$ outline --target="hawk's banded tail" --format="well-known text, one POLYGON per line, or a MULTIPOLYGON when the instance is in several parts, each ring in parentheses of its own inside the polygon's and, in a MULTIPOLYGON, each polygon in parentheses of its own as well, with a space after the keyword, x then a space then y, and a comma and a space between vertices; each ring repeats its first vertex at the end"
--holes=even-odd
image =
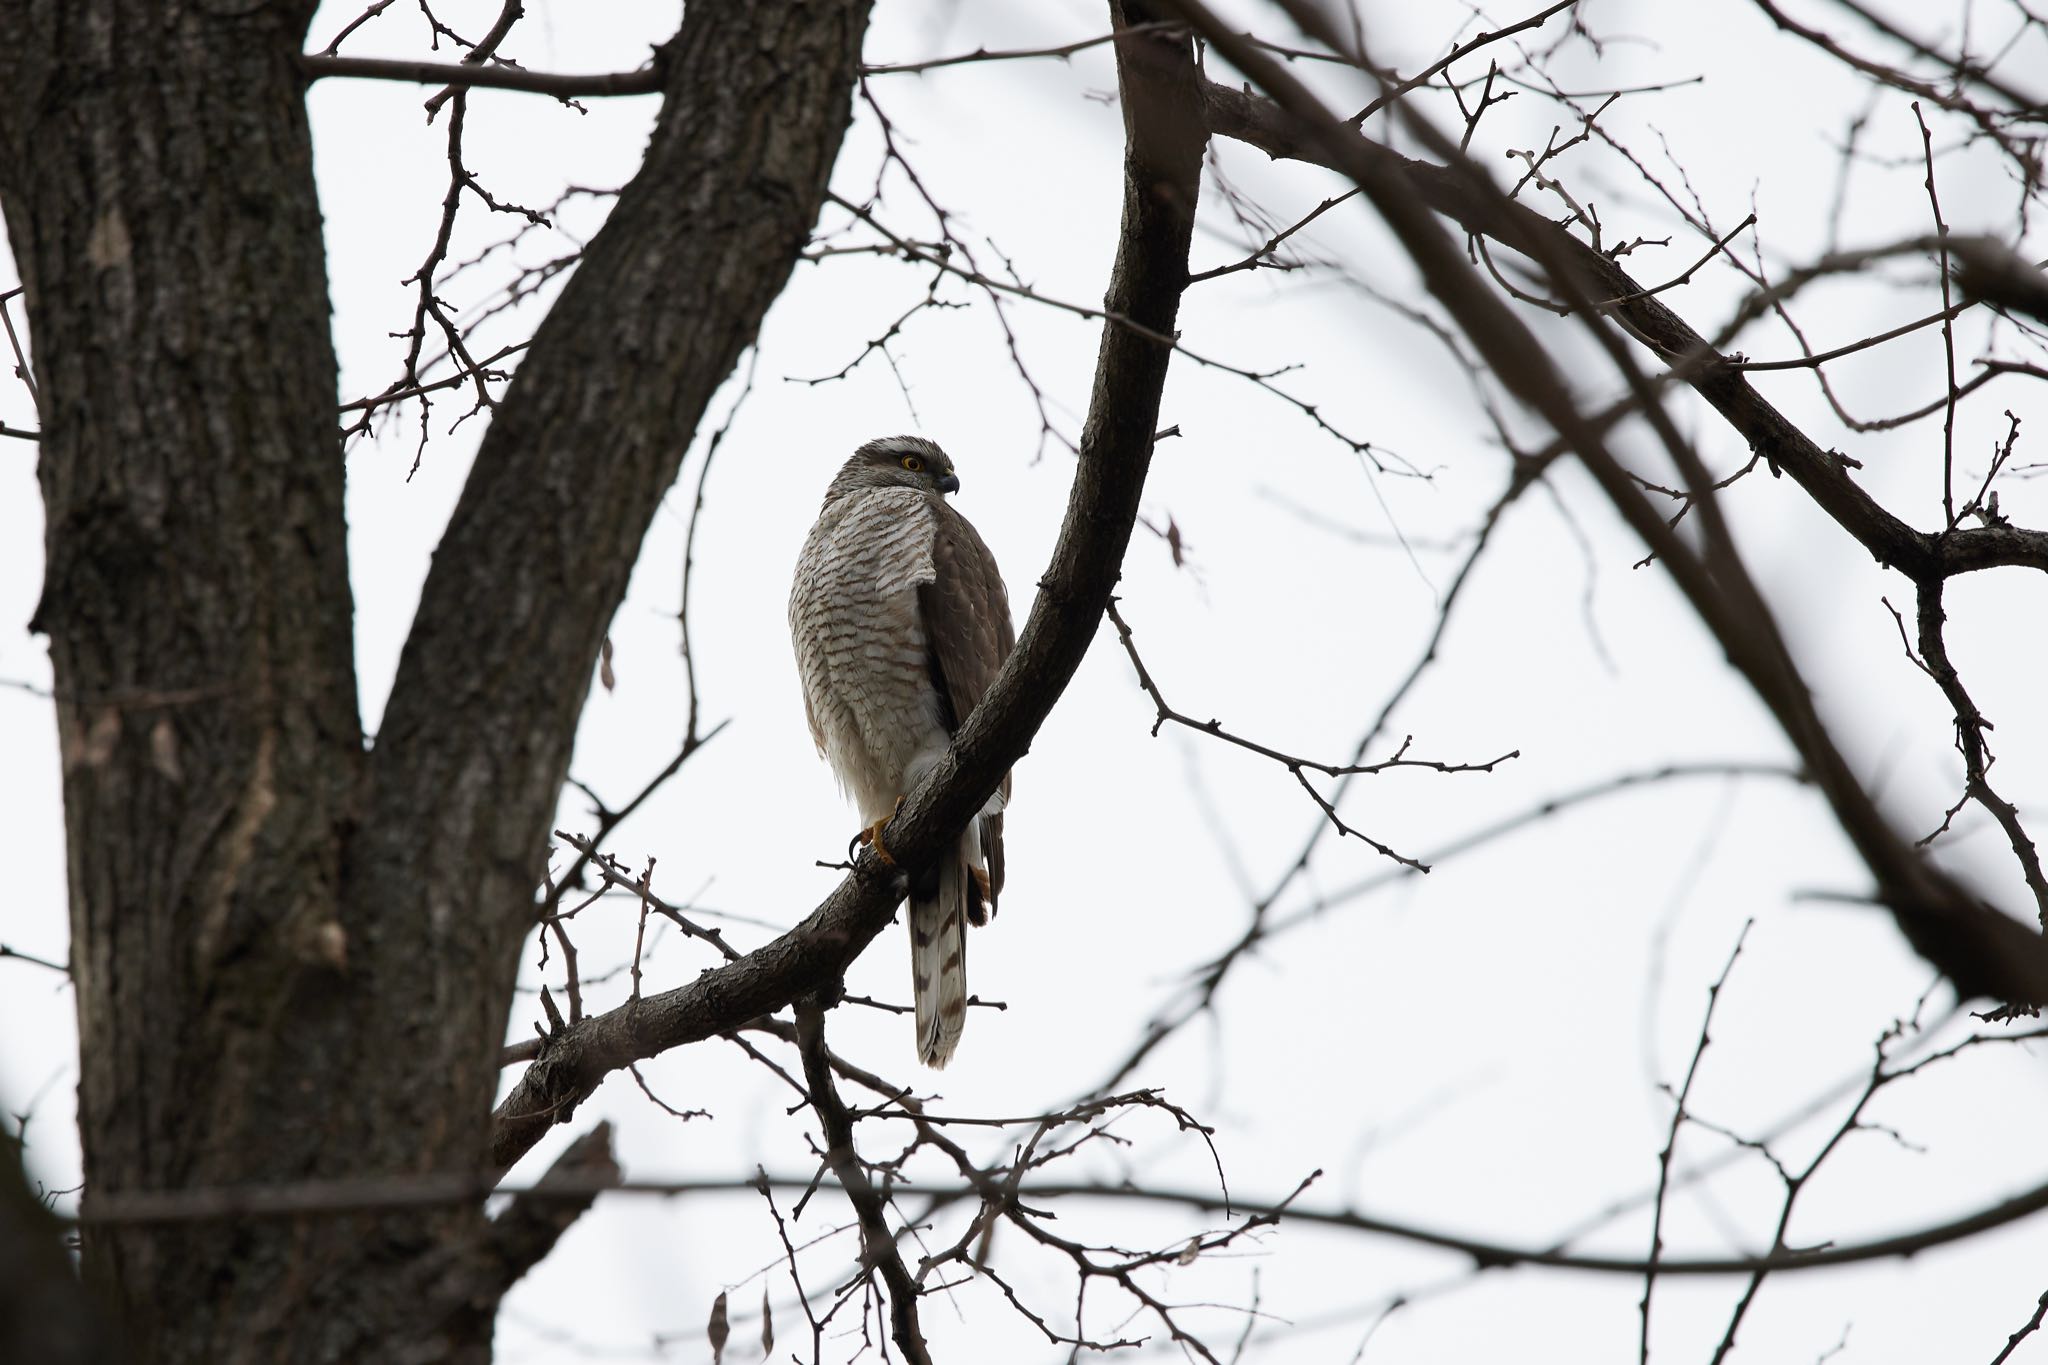
POLYGON ((921 1062, 938 1070, 951 1059, 963 1032, 967 998, 965 967, 965 935, 968 922, 984 923, 988 874, 979 867, 979 841, 972 828, 961 839, 954 854, 937 869, 935 898, 923 899, 913 894, 909 909, 918 1056, 921 1062))

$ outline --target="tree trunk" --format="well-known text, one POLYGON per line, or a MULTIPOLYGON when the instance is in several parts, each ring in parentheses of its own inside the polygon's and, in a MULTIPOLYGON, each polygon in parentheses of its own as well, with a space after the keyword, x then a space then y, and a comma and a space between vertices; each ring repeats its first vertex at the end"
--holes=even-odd
POLYGON ((25 284, 41 393, 48 571, 36 626, 49 636, 57 686, 81 1056, 87 1270, 124 1305, 142 1359, 198 1362, 486 1359, 497 1298, 542 1249, 465 1203, 438 1210, 91 1225, 95 1203, 126 1194, 481 1169, 486 1159, 497 1056, 548 828, 596 652, 649 522, 711 395, 752 337, 805 242, 848 120, 865 0, 697 6, 664 54, 666 100, 643 167, 540 331, 490 430, 433 566, 375 750, 366 752, 358 718, 325 262, 298 56, 312 4, 170 4, 148 0, 0 0, 0 196, 25 284))

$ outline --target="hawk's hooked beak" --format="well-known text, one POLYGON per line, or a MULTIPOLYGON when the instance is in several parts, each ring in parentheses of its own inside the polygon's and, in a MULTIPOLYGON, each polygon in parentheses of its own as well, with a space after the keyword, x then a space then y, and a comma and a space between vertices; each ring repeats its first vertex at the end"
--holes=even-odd
POLYGON ((960 482, 956 474, 949 472, 940 477, 937 481, 937 488, 943 493, 953 493, 958 491, 960 487, 960 482))

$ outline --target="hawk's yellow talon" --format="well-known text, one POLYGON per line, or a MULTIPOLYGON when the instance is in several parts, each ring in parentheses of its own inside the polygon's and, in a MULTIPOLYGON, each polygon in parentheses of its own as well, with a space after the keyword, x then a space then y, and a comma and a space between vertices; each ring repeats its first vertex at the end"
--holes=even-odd
POLYGON ((893 868, 898 865, 881 838, 884 827, 900 812, 906 797, 898 796, 891 813, 859 831, 849 845, 849 856, 856 845, 871 846, 885 865, 893 868))
POLYGON ((893 816, 884 818, 861 830, 856 837, 856 843, 872 847, 884 864, 893 868, 896 864, 894 857, 890 854, 881 837, 882 830, 893 816))

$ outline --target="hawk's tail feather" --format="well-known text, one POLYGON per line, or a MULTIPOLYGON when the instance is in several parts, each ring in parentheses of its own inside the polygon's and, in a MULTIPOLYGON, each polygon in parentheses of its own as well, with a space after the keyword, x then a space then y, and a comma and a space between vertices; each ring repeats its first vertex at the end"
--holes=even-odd
POLYGON ((963 1032, 966 1008, 965 931, 970 918, 979 923, 984 915, 983 900, 986 873, 969 861, 971 850, 964 839, 961 849, 939 867, 935 899, 912 899, 909 911, 918 1056, 921 1062, 936 1069, 943 1068, 953 1055, 963 1032))

